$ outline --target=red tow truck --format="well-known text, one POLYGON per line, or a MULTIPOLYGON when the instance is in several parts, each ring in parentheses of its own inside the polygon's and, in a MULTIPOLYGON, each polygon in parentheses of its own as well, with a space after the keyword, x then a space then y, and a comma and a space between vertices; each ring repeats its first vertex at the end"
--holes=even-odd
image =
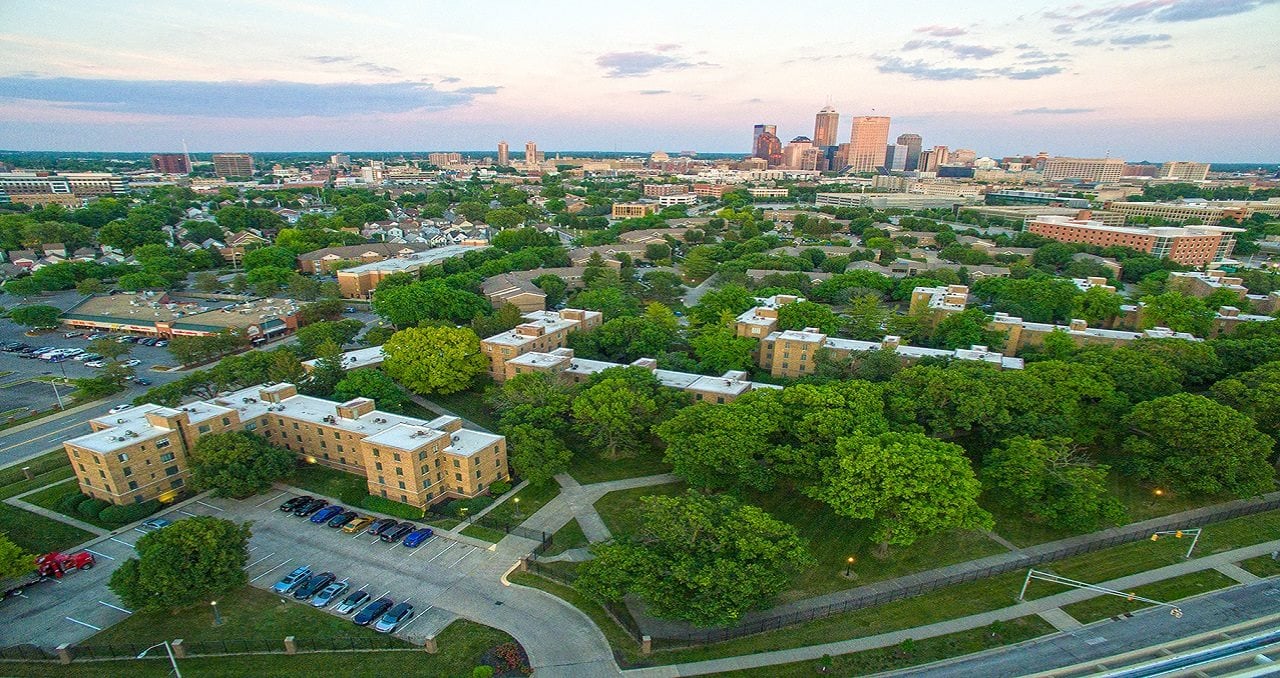
POLYGON ((20 595, 26 587, 52 579, 61 579, 67 572, 91 569, 96 563, 94 556, 85 550, 76 553, 68 554, 57 552, 52 552, 35 557, 34 570, 29 574, 0 582, 0 591, 4 597, 20 595))

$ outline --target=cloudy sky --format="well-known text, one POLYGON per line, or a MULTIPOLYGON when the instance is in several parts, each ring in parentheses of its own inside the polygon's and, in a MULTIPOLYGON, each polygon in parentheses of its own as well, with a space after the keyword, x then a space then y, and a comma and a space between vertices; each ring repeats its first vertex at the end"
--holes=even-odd
POLYGON ((348 2, 269 0, 182 2, 0 2, 0 149, 177 151, 185 138, 192 150, 381 150, 488 149, 504 138, 517 150, 530 138, 543 149, 748 151, 753 123, 776 123, 782 139, 813 134, 813 114, 829 101, 842 115, 841 140, 847 140, 851 115, 892 116, 892 133, 920 132, 928 145, 974 148, 984 156, 1034 152, 1157 160, 1280 161, 1280 39, 1280 0, 1088 0, 1075 4, 1036 1, 864 2, 651 1, 627 4, 588 1, 348 2))

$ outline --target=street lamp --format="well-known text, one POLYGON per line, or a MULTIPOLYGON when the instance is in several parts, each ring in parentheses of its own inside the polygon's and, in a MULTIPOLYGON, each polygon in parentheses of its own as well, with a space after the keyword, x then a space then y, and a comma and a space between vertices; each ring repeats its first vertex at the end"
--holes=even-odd
POLYGON ((214 619, 214 625, 218 626, 222 624, 222 618, 220 612, 218 608, 218 604, 216 600, 211 601, 211 606, 213 611, 214 619))
POLYGON ((519 518, 521 515, 519 509, 519 505, 520 497, 514 497, 513 500, 515 512, 515 517, 519 518))
POLYGON ((467 517, 468 508, 463 506, 460 510, 462 517, 463 522, 467 522, 467 517))
POLYGON ((845 578, 851 576, 851 569, 856 560, 854 556, 849 556, 846 561, 846 568, 844 574, 845 578))
POLYGON ((166 640, 147 648, 137 655, 137 659, 143 659, 150 650, 163 646, 167 653, 170 660, 173 672, 176 678, 181 678, 181 675, 169 642, 166 640))

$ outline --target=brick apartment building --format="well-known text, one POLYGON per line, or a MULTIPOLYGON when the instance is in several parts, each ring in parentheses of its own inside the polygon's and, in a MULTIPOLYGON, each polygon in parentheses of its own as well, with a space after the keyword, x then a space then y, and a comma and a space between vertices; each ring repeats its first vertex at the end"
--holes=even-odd
POLYGON ((1199 266, 1228 259, 1235 245, 1235 234, 1244 229, 1215 226, 1197 226, 1140 228, 1107 226, 1097 221, 1074 219, 1062 216, 1041 216, 1026 220, 1025 230, 1061 242, 1083 243, 1100 247, 1117 246, 1128 247, 1158 257, 1163 257, 1185 265, 1199 266))
POLYGON ((272 443, 292 451, 302 460, 366 477, 369 494, 420 507, 449 498, 470 498, 483 493, 492 483, 508 479, 505 437, 462 428, 460 418, 444 416, 428 421, 376 410, 374 401, 363 397, 340 403, 298 394, 294 384, 258 385, 175 408, 145 404, 89 421, 93 432, 63 443, 83 493, 121 506, 153 499, 170 500, 188 485, 190 454, 201 435, 240 430, 257 433, 272 443))
POLYGON ((579 331, 589 331, 598 327, 604 322, 601 312, 578 309, 564 309, 560 311, 545 311, 528 313, 523 316, 527 321, 508 331, 481 340, 481 352, 489 358, 489 372, 494 381, 501 383, 506 379, 505 365, 508 360, 532 352, 547 353, 565 347, 568 334, 579 331))

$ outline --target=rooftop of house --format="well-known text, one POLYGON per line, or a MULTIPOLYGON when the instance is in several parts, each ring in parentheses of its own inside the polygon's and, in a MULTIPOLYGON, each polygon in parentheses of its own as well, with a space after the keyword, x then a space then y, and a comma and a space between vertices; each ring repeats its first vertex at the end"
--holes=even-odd
MULTIPOLYGON (((557 311, 536 311, 522 315, 525 322, 513 329, 483 339, 484 343, 518 346, 535 341, 539 337, 521 333, 522 328, 526 330, 530 329, 541 330, 541 336, 569 329, 577 325, 582 321, 571 319, 557 311)), ((586 314, 588 318, 601 315, 596 311, 580 311, 586 314)))
POLYGON ((316 250, 299 255, 298 259, 316 261, 327 257, 350 258, 360 257, 368 253, 388 257, 398 256, 406 250, 413 253, 425 251, 428 247, 422 244, 374 242, 365 244, 344 246, 329 247, 316 250))
POLYGON ((347 275, 358 274, 373 271, 400 271, 415 270, 420 267, 437 263, 466 254, 467 252, 487 249, 487 245, 476 246, 470 245, 451 245, 422 251, 402 258, 393 258, 359 265, 339 271, 339 275, 347 275))

